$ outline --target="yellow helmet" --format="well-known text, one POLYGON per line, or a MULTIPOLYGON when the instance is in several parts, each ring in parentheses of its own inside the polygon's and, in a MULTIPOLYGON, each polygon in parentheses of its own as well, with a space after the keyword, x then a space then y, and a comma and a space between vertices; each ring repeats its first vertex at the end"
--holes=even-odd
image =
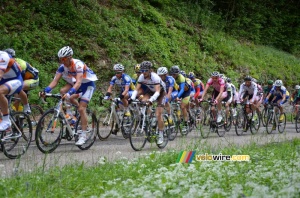
POLYGON ((134 68, 135 72, 140 72, 140 64, 136 64, 134 68))

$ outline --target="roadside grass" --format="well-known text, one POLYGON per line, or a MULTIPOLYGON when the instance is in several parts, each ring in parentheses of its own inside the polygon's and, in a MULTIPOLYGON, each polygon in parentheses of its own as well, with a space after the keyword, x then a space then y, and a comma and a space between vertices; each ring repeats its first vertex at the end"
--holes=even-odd
POLYGON ((130 160, 123 158, 114 162, 109 162, 104 158, 100 158, 96 165, 92 167, 80 162, 60 168, 56 167, 44 171, 42 167, 31 173, 27 173, 9 178, 2 178, 0 181, 0 196, 3 197, 175 197, 279 197, 299 197, 300 193, 300 139, 279 143, 272 143, 260 146, 254 142, 245 146, 234 145, 225 147, 212 146, 204 143, 191 145, 187 151, 195 151, 196 155, 210 154, 217 155, 221 153, 224 155, 250 155, 250 161, 236 162, 238 161, 197 161, 195 156, 191 164, 181 163, 176 163, 180 151, 178 150, 160 152, 156 151, 141 157, 130 160))

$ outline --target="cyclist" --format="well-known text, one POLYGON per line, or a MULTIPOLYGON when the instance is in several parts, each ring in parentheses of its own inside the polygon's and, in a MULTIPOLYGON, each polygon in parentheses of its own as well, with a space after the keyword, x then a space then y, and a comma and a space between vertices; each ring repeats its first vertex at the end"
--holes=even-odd
POLYGON ((233 112, 233 116, 236 116, 237 112, 236 113, 236 109, 238 98, 238 92, 235 86, 232 82, 230 78, 227 78, 226 81, 231 87, 232 92, 232 96, 233 112))
MULTIPOLYGON (((0 123, 0 131, 4 131, 9 130, 11 126, 11 122, 9 118, 9 114, 8 101, 6 97, 6 96, 10 96, 21 91, 23 86, 23 79, 22 79, 20 66, 18 64, 12 56, 6 52, 2 51, 0 51, 0 106, 2 114, 2 120, 0 123)), ((5 140, 19 137, 22 135, 18 133, 10 133, 1 140, 5 140)))
MULTIPOLYGON (((39 72, 36 68, 32 67, 29 63, 19 58, 16 58, 15 51, 14 49, 8 48, 9 49, 4 50, 14 58, 21 68, 21 73, 23 81, 23 88, 20 92, 17 97, 20 97, 20 99, 22 103, 24 108, 23 111, 26 113, 30 114, 31 112, 30 106, 29 106, 27 94, 29 90, 31 90, 35 88, 39 85, 39 75, 38 77, 39 72)), ((14 104, 14 107, 17 111, 19 106, 19 102, 17 99, 14 104)))
POLYGON ((225 102, 225 107, 226 115, 229 115, 229 110, 231 102, 232 104, 233 97, 233 93, 231 84, 227 82, 227 78, 224 74, 221 78, 224 80, 225 84, 225 89, 227 93, 227 96, 224 98, 223 98, 222 102, 225 102))
POLYGON ((289 97, 289 93, 283 85, 283 84, 282 80, 276 80, 273 87, 267 97, 266 97, 264 102, 267 103, 270 101, 273 103, 276 103, 281 106, 279 106, 280 112, 281 114, 279 118, 279 121, 283 121, 284 117, 283 113, 283 109, 282 105, 286 103, 288 101, 289 97), (268 99, 272 96, 270 95, 274 95, 274 98, 271 100, 268 99))
MULTIPOLYGON (((249 102, 250 100, 251 109, 253 110, 254 114, 252 118, 253 120, 257 119, 257 112, 256 114, 257 109, 258 109, 256 105, 258 101, 257 102, 257 98, 258 88, 256 83, 252 81, 252 77, 250 76, 246 76, 244 79, 244 84, 243 82, 240 86, 239 95, 239 101, 242 102, 248 97, 249 102)), ((250 111, 250 110, 248 107, 247 110, 248 114, 250 111)))
POLYGON ((172 123, 173 121, 171 117, 171 113, 170 102, 176 99, 178 94, 178 89, 179 87, 175 81, 175 79, 171 76, 168 75, 168 69, 165 67, 159 67, 157 71, 157 73, 166 85, 166 94, 165 106, 167 110, 168 114, 169 123, 172 123))
MULTIPOLYGON (((120 89, 119 97, 121 100, 125 109, 125 111, 124 115, 128 117, 132 116, 131 115, 129 110, 128 109, 128 98, 130 98, 132 94, 133 90, 135 90, 135 87, 130 76, 125 73, 124 72, 125 67, 121 64, 115 64, 113 68, 113 69, 115 72, 115 76, 112 77, 110 83, 109 87, 108 87, 106 95, 103 99, 107 100, 110 98, 112 91, 114 85, 117 85, 120 89)), ((119 131, 119 126, 116 125, 115 128, 112 133, 115 134, 119 131)))
POLYGON ((290 103, 294 106, 293 111, 294 118, 295 120, 298 110, 299 107, 298 106, 300 103, 300 86, 298 85, 296 85, 295 88, 295 90, 291 95, 290 103))
POLYGON ((188 121, 188 105, 192 88, 191 79, 189 82, 181 73, 180 75, 180 70, 179 66, 175 65, 176 66, 172 66, 169 73, 172 75, 179 87, 178 94, 176 100, 181 100, 182 101, 180 105, 184 119, 184 122, 181 124, 184 126, 183 131, 187 129, 188 121))
POLYGON ((85 63, 78 59, 73 58, 73 51, 71 47, 65 46, 58 51, 59 63, 61 64, 58 69, 54 78, 50 84, 43 91, 49 94, 55 86, 56 87, 60 79, 62 78, 68 83, 60 89, 60 93, 65 96, 62 96, 68 100, 69 100, 73 94, 78 93, 82 94, 80 102, 78 106, 78 110, 80 114, 81 118, 81 124, 82 130, 79 131, 79 140, 74 144, 79 145, 83 145, 87 139, 87 133, 91 132, 87 127, 87 122, 88 122, 87 118, 86 109, 88 104, 92 97, 95 87, 94 81, 98 80, 96 75, 85 63))
MULTIPOLYGON (((212 98, 215 102, 217 104, 218 114, 217 118, 217 122, 221 122, 223 118, 222 119, 221 110, 222 106, 221 101, 228 96, 225 88, 225 82, 222 78, 218 77, 220 76, 220 73, 216 71, 215 71, 211 73, 211 77, 207 82, 204 90, 202 96, 201 101, 203 100, 210 86, 212 86, 214 89, 212 94, 212 98)), ((214 108, 212 108, 212 111, 214 111, 214 108)))
POLYGON ((131 98, 131 100, 135 100, 139 91, 142 89, 142 85, 144 85, 148 87, 147 91, 144 95, 139 97, 142 101, 147 102, 148 105, 150 105, 155 101, 157 101, 156 115, 158 124, 158 131, 159 137, 157 140, 157 144, 162 144, 164 140, 163 134, 164 126, 163 118, 162 116, 164 108, 165 103, 165 99, 166 89, 165 84, 162 80, 156 73, 152 71, 152 63, 149 61, 143 61, 140 66, 140 70, 142 73, 139 77, 137 83, 136 90, 133 91, 131 98))
POLYGON ((200 79, 196 78, 194 73, 193 72, 189 72, 188 76, 192 81, 194 83, 195 93, 194 97, 196 105, 197 105, 197 113, 201 112, 200 111, 200 109, 199 100, 197 99, 201 98, 202 95, 204 90, 204 85, 202 81, 200 79))
MULTIPOLYGON (((267 87, 266 85, 263 89, 263 101, 265 99, 270 92, 273 87, 274 81, 272 80, 268 80, 267 83, 267 87)), ((274 96, 272 94, 269 99, 270 100, 272 100, 274 96)))
POLYGON ((132 81, 135 86, 136 84, 136 83, 141 73, 140 70, 140 64, 136 64, 134 68, 135 72, 135 73, 132 77, 132 81))

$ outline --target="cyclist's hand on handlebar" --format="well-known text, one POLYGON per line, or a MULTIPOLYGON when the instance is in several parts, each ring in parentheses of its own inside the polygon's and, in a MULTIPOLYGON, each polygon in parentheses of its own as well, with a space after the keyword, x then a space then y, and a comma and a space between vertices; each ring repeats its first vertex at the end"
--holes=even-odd
POLYGON ((106 100, 109 100, 110 96, 106 96, 102 99, 106 100))
POLYGON ((68 93, 64 94, 65 95, 61 98, 69 100, 71 96, 69 93, 68 93))
POLYGON ((218 104, 218 100, 214 100, 214 104, 218 104))

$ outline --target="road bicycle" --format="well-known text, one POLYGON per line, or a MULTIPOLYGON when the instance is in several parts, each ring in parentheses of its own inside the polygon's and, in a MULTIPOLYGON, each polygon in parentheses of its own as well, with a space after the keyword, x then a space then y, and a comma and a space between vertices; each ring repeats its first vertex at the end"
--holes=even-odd
POLYGON ((250 104, 249 100, 245 100, 247 101, 240 103, 241 108, 238 108, 237 113, 237 115, 235 121, 235 130, 237 135, 240 136, 245 132, 247 132, 250 127, 251 134, 256 134, 258 131, 260 127, 260 118, 261 116, 259 114, 253 118, 254 114, 250 104))
POLYGON ((129 109, 130 113, 130 116, 126 116, 124 106, 123 106, 120 98, 115 98, 111 100, 111 104, 109 108, 104 110, 100 111, 100 115, 98 121, 98 127, 97 134, 100 140, 106 140, 110 135, 113 131, 115 127, 116 130, 121 129, 122 134, 125 139, 129 138, 130 131, 132 127, 133 121, 133 113, 131 109, 129 109))
MULTIPOLYGON (((41 152, 46 153, 50 153, 54 151, 59 145, 62 139, 65 139, 69 141, 73 139, 77 142, 79 138, 79 133, 81 129, 81 119, 77 107, 73 105, 72 107, 74 112, 75 117, 77 117, 77 122, 71 125, 66 117, 64 110, 66 109, 66 105, 70 105, 69 103, 67 104, 60 94, 56 94, 46 93, 44 97, 51 97, 59 100, 58 101, 55 107, 50 109, 43 114, 40 119, 37 125, 35 133, 35 140, 38 148, 41 152)), ((97 127, 97 119, 95 114, 88 109, 86 111, 88 123, 88 128, 87 139, 83 145, 78 145, 77 147, 82 150, 86 150, 90 148, 94 143, 96 139, 97 127)))
POLYGON ((281 115, 280 116, 280 111, 279 107, 281 107, 276 103, 269 103, 267 104, 268 112, 267 116, 266 129, 267 133, 270 134, 277 128, 278 128, 279 133, 283 133, 285 129, 286 125, 286 117, 285 113, 281 114, 283 115, 283 120, 280 121, 279 119, 281 115))
POLYGON ((155 143, 158 147, 162 149, 163 148, 168 144, 169 136, 175 128, 174 125, 169 125, 168 116, 167 114, 163 114, 163 121, 165 125, 163 133, 163 143, 161 144, 157 144, 158 136, 158 132, 157 119, 155 114, 155 110, 154 108, 150 108, 148 103, 137 101, 133 101, 131 104, 133 110, 134 116, 133 120, 134 124, 131 130, 132 130, 129 137, 131 147, 136 151, 141 151, 144 147, 147 141, 152 144, 153 143, 155 143))
MULTIPOLYGON (((1 150, 4 154, 6 156, 11 159, 13 159, 20 158, 27 150, 30 145, 31 140, 32 136, 32 127, 31 122, 29 117, 26 113, 22 112, 16 112, 10 111, 9 116, 9 118, 12 124, 10 128, 4 131, 0 131, 0 135, 1 139, 0 142, 1 146, 1 150)), ((10 96, 7 101, 11 101, 10 96)))
POLYGON ((222 109, 221 114, 224 119, 224 120, 218 123, 217 120, 217 116, 218 114, 216 104, 213 100, 209 99, 210 100, 204 100, 200 102, 203 103, 208 103, 209 105, 208 110, 206 111, 204 119, 201 125, 200 126, 200 130, 202 138, 206 138, 208 137, 210 133, 217 133, 219 137, 223 137, 225 134, 227 126, 228 119, 222 109), (212 110, 212 107, 214 107, 214 110, 212 110), (223 126, 224 130, 222 128, 223 126))

